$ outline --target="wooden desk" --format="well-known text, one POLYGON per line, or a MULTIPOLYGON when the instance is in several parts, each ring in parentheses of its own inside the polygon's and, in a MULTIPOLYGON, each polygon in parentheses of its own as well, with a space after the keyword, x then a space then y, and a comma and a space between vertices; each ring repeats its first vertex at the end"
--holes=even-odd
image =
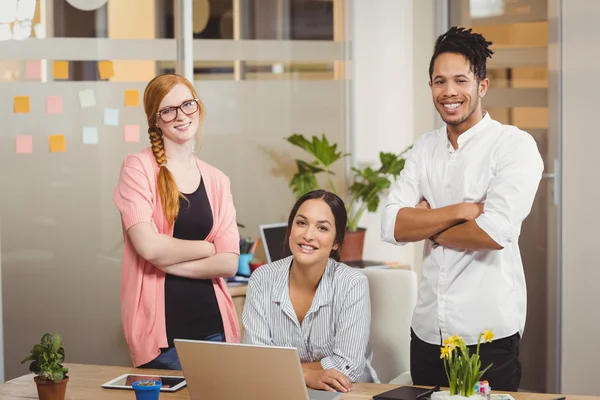
MULTIPOLYGON (((134 400, 133 392, 128 390, 102 389, 102 384, 124 373, 158 374, 165 375, 181 375, 180 371, 175 371, 139 369, 124 367, 105 366, 74 364, 65 364, 69 369, 70 380, 67 386, 66 400, 134 400)), ((0 385, 0 400, 12 400, 37 399, 37 393, 32 373, 12 380, 0 385)), ((357 400, 372 399, 373 395, 398 387, 398 385, 357 383, 354 387, 354 391, 343 396, 343 400, 357 400)), ((511 393, 516 400, 546 400, 559 396, 547 394, 511 393)), ((166 400, 184 399, 189 400, 189 394, 187 388, 174 393, 161 393, 160 398, 166 400)), ((583 400, 600 399, 600 397, 584 396, 568 396, 566 400, 583 400)))

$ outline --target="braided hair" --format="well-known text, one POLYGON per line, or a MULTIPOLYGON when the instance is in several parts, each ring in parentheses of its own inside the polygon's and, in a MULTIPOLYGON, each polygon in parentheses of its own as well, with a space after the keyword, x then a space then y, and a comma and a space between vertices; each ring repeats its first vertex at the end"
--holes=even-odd
POLYGON ((438 56, 444 53, 450 53, 461 54, 469 61, 471 70, 479 81, 486 78, 486 66, 487 58, 491 58, 494 52, 489 47, 493 43, 486 40, 484 36, 478 33, 473 33, 471 29, 453 26, 445 33, 439 36, 435 43, 434 52, 431 58, 429 68, 430 80, 433 74, 434 63, 438 56))

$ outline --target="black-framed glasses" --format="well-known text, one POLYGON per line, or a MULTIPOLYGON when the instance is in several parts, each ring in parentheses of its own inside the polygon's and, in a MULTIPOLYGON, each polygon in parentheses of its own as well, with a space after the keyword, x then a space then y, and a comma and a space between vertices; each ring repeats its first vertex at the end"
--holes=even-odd
POLYGON ((179 106, 166 107, 159 111, 157 115, 163 122, 168 123, 173 121, 177 118, 179 109, 186 115, 190 115, 196 113, 199 109, 198 99, 192 99, 186 101, 179 106))

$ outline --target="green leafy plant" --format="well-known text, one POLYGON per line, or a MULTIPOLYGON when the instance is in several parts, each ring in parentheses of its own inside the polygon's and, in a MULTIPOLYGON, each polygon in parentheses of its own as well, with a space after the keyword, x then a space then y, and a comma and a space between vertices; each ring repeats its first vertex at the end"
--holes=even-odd
POLYGON ((479 351, 482 338, 484 342, 492 342, 494 335, 491 330, 485 330, 479 335, 475 354, 470 353, 463 338, 457 335, 451 336, 444 341, 440 357, 443 361, 445 370, 449 383, 450 396, 459 394, 466 397, 471 397, 474 393, 475 385, 479 382, 482 376, 492 365, 492 363, 482 370, 479 351))
POLYGON ((40 344, 35 344, 27 357, 21 363, 32 361, 28 369, 42 379, 53 381, 57 383, 61 382, 66 376, 69 370, 61 365, 65 358, 65 352, 62 346, 62 339, 60 334, 56 333, 55 334, 45 333, 41 339, 40 344))
MULTIPOLYGON (((410 146, 399 154, 380 152, 379 156, 381 165, 377 170, 369 166, 361 168, 352 168, 353 178, 347 194, 346 204, 348 216, 347 231, 354 232, 358 230, 358 224, 365 211, 375 212, 379 205, 382 194, 398 176, 403 169, 406 161, 404 154, 413 147, 410 146)), ((325 175, 328 185, 328 190, 339 195, 331 178, 336 174, 332 171, 332 165, 342 158, 348 156, 337 149, 337 144, 329 142, 324 133, 320 138, 314 136, 309 140, 300 134, 293 134, 285 139, 291 144, 304 150, 312 157, 311 161, 296 159, 297 171, 291 179, 290 186, 297 198, 308 192, 319 188, 318 175, 325 175)))

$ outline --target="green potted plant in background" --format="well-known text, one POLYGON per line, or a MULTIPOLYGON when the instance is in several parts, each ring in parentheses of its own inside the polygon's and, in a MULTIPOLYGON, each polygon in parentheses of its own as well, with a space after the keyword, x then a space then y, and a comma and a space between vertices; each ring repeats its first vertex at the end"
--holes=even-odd
POLYGON ((322 187, 317 180, 319 175, 324 175, 327 182, 327 189, 345 199, 348 216, 347 230, 344 244, 340 250, 342 261, 361 261, 363 252, 365 229, 358 226, 360 219, 365 212, 374 212, 378 209, 382 195, 397 178, 403 169, 406 161, 405 153, 413 147, 410 146, 398 154, 387 152, 380 152, 379 157, 381 165, 377 170, 368 165, 361 168, 352 168, 352 182, 345 196, 341 195, 334 185, 332 177, 333 176, 332 165, 343 157, 350 155, 337 150, 337 144, 329 142, 324 134, 319 138, 313 135, 310 141, 301 134, 294 134, 285 138, 291 144, 304 150, 313 158, 309 162, 299 159, 295 160, 298 170, 291 179, 289 185, 297 198, 308 192, 322 187))
POLYGON ((66 391, 66 386, 69 379, 67 375, 68 369, 62 366, 65 356, 65 352, 62 346, 62 339, 60 334, 56 333, 55 334, 45 333, 41 339, 40 344, 35 344, 27 357, 21 363, 31 362, 29 370, 37 375, 34 378, 37 388, 38 396, 40 400, 64 400, 66 391))

